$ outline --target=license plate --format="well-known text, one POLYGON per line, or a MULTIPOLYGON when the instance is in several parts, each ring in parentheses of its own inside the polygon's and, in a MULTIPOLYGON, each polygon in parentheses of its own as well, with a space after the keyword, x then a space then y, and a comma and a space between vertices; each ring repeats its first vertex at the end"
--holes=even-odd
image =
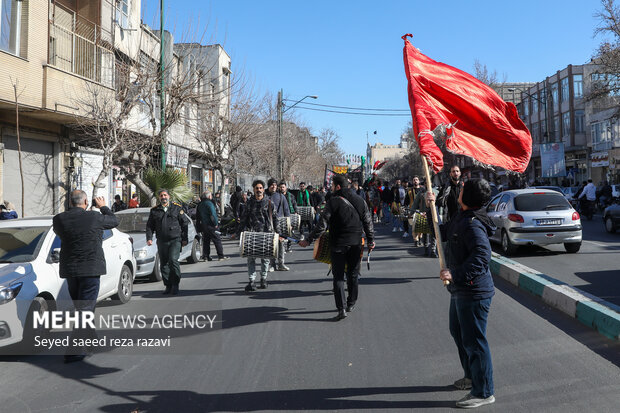
POLYGON ((563 221, 562 219, 537 219, 536 222, 537 225, 562 225, 563 221))

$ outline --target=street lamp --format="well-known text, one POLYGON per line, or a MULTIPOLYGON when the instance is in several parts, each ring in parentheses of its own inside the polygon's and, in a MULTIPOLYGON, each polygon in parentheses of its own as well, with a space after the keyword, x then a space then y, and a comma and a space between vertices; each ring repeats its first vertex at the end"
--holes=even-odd
POLYGON ((283 179, 283 156, 282 133, 282 125, 283 123, 282 118, 284 113, 292 108, 307 98, 317 99, 319 97, 315 95, 307 95, 302 98, 291 105, 285 109, 283 101, 283 90, 281 89, 278 93, 277 111, 278 111, 277 138, 278 151, 277 156, 277 168, 279 179, 283 179))
MULTIPOLYGON (((534 96, 523 90, 519 91, 523 94, 525 94, 532 99, 534 99, 541 103, 543 105, 545 117, 545 133, 542 138, 546 137, 545 142, 548 141, 549 134, 548 121, 547 103, 546 92, 547 89, 545 85, 545 95, 542 99, 534 96)), ((510 88, 506 89, 510 92, 513 92, 513 96, 516 89, 514 88, 510 88)))

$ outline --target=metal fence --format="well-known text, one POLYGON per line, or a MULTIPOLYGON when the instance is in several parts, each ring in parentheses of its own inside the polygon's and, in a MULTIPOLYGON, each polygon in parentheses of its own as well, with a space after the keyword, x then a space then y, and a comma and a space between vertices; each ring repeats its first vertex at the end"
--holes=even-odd
POLYGON ((112 51, 102 46, 99 41, 101 28, 88 20, 82 18, 73 11, 54 3, 49 20, 49 64, 65 71, 70 72, 110 87, 114 86, 114 55, 112 51))

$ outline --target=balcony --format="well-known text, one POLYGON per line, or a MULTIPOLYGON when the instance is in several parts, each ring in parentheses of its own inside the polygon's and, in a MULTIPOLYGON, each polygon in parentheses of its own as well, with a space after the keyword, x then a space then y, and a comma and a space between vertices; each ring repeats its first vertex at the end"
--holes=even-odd
POLYGON ((95 24, 81 17, 73 11, 55 4, 53 18, 49 20, 49 64, 59 69, 82 77, 109 87, 114 87, 114 52, 100 45, 100 38, 101 28, 95 24))

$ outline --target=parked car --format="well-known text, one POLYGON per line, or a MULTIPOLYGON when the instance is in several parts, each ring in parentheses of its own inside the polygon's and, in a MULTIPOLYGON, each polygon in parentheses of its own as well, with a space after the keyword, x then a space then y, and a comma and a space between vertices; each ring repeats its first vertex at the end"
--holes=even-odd
MULTIPOLYGON (((162 277, 159 264, 159 256, 157 253, 157 246, 155 233, 153 236, 153 244, 149 247, 146 242, 146 224, 148 220, 150 212, 150 208, 134 208, 121 211, 115 214, 119 221, 118 229, 123 232, 131 235, 134 241, 134 255, 137 263, 136 278, 143 277, 147 277, 152 281, 161 281, 162 277)), ((188 224, 188 245, 182 248, 179 260, 186 260, 191 263, 199 262, 202 252, 202 242, 200 234, 196 230, 192 220, 188 224)))
POLYGON ((529 188, 525 189, 504 191, 493 198, 486 207, 486 213, 499 229, 490 239, 501 244, 502 251, 507 255, 514 254, 520 245, 536 245, 563 244, 567 252, 574 253, 579 251, 582 240, 582 227, 579 215, 562 194, 550 189, 529 188))
POLYGON ((603 216, 603 220, 605 224, 605 228, 607 232, 611 233, 615 233, 618 228, 620 228, 620 204, 612 204, 604 210, 603 216))
MULTIPOLYGON (((45 334, 45 329, 38 332, 26 331, 25 326, 32 326, 32 318, 35 312, 42 313, 49 310, 71 310, 71 302, 66 280, 59 277, 59 263, 61 243, 60 238, 52 231, 52 216, 0 221, 0 347, 19 342, 28 334, 45 334)), ((100 276, 100 287, 98 301, 111 297, 123 303, 130 301, 133 290, 133 283, 136 265, 134 257, 131 237, 115 229, 103 231, 103 249, 106 260, 107 274, 100 276)))
POLYGON ((542 186, 534 186, 529 188, 538 189, 546 189, 551 190, 562 193, 564 196, 564 192, 562 188, 558 186, 544 185, 540 185, 542 186))

